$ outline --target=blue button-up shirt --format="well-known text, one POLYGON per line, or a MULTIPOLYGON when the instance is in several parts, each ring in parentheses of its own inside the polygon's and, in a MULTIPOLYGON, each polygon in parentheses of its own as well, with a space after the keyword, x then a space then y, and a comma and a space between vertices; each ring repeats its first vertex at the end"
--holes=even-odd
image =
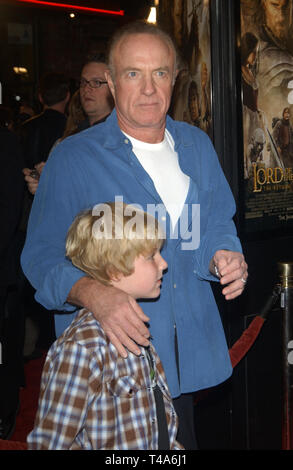
MULTIPOLYGON (((218 249, 242 251, 232 218, 235 211, 234 200, 211 142, 204 132, 183 122, 176 122, 167 116, 167 128, 173 138, 181 169, 191 178, 186 203, 189 225, 182 223, 182 228, 177 226, 178 237, 171 234, 169 214, 158 211, 158 217, 165 226, 168 238, 161 253, 168 263, 168 271, 164 276, 160 298, 154 301, 142 301, 141 306, 150 319, 150 333, 165 370, 169 386, 173 397, 193 391, 217 385, 229 377, 232 369, 222 325, 209 281, 215 279, 209 271, 210 260, 218 249), (192 233, 191 224, 200 233, 199 245, 191 249, 183 249, 188 230, 192 233), (179 357, 179 378, 177 373, 175 349, 175 325, 177 334, 179 357), (192 212, 194 206, 200 210, 200 221, 197 209, 192 212)), ((74 307, 65 301, 72 287, 84 274, 76 268, 65 257, 65 238, 69 227, 77 213, 101 202, 113 201, 118 197, 128 204, 139 204, 145 211, 153 205, 164 205, 152 181, 133 153, 131 143, 119 128, 115 110, 105 122, 66 139, 57 146, 49 158, 43 171, 30 216, 26 243, 22 255, 22 264, 24 272, 36 290, 36 299, 49 310, 57 309, 66 313, 56 315, 56 328, 58 336, 71 321, 74 307)))

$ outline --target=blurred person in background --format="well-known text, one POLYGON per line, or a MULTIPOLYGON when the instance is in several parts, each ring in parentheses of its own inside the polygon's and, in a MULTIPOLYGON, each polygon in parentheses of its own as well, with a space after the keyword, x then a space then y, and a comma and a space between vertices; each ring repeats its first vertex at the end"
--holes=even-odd
POLYGON ((22 174, 23 161, 21 147, 13 131, 12 110, 0 105, 0 145, 1 171, 2 181, 0 187, 0 216, 1 220, 0 243, 0 385, 0 439, 9 439, 14 428, 19 401, 19 389, 24 383, 23 360, 24 325, 24 316, 19 296, 19 274, 20 268, 19 261, 22 244, 18 227, 21 215, 24 186, 22 174))
MULTIPOLYGON (((66 125, 66 109, 70 99, 70 83, 68 78, 64 74, 52 72, 45 75, 40 79, 38 91, 38 97, 43 109, 41 113, 28 119, 20 126, 19 135, 24 159, 23 172, 28 175, 33 175, 34 178, 38 178, 42 167, 47 159, 52 148, 55 143, 64 133, 66 125)), ((24 354, 27 359, 37 357, 41 355, 43 349, 47 349, 55 339, 54 325, 50 313, 34 300, 35 291, 28 281, 24 278, 23 301, 25 306, 26 316, 26 324, 27 332, 25 337, 24 354)), ((24 196, 21 225, 21 229, 25 237, 33 196, 27 189, 24 196)))
MULTIPOLYGON (((93 125, 103 122, 110 114, 114 106, 113 98, 105 78, 105 74, 107 66, 103 58, 98 54, 93 54, 88 56, 87 60, 81 71, 80 86, 73 96, 69 105, 69 114, 67 120, 66 127, 62 139, 75 133, 86 129, 93 125)), ((30 194, 35 194, 38 186, 38 178, 45 164, 45 160, 34 166, 38 173, 35 175, 31 175, 31 168, 26 168, 23 170, 30 194)))

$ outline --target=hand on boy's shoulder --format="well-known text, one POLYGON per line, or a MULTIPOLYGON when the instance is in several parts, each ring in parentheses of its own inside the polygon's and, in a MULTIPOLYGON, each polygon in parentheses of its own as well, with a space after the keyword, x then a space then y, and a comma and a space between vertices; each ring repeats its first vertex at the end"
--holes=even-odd
POLYGON ((123 358, 128 356, 127 350, 137 355, 141 355, 141 351, 138 345, 145 346, 149 345, 148 339, 150 335, 148 330, 145 324, 149 319, 135 300, 131 296, 120 290, 114 287, 105 287, 104 291, 92 312, 101 325, 109 339, 123 358))
POLYGON ((132 297, 121 290, 111 286, 106 286, 95 280, 88 277, 83 277, 73 286, 68 297, 68 302, 84 307, 91 311, 101 325, 110 341, 114 345, 118 352, 123 358, 128 356, 127 350, 137 355, 141 354, 139 346, 149 346, 148 339, 150 335, 149 331, 145 324, 149 319, 138 304, 132 297))

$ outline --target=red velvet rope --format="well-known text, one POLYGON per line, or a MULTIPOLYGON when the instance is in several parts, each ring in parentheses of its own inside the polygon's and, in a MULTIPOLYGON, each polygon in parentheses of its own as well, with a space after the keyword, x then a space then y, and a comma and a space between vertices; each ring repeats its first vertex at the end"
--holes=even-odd
POLYGON ((265 319, 257 315, 252 321, 249 326, 244 332, 236 343, 229 350, 230 357, 233 369, 245 355, 251 347, 255 341, 264 323, 265 319))

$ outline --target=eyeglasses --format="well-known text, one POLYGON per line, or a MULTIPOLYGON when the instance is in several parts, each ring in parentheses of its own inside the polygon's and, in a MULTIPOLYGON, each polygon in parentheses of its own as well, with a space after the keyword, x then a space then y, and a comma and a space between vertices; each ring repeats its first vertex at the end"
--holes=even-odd
POLYGON ((103 81, 98 79, 86 80, 85 78, 81 78, 80 83, 79 81, 80 87, 81 88, 83 88, 87 86, 88 85, 92 88, 100 88, 102 85, 107 83, 107 81, 103 81))

